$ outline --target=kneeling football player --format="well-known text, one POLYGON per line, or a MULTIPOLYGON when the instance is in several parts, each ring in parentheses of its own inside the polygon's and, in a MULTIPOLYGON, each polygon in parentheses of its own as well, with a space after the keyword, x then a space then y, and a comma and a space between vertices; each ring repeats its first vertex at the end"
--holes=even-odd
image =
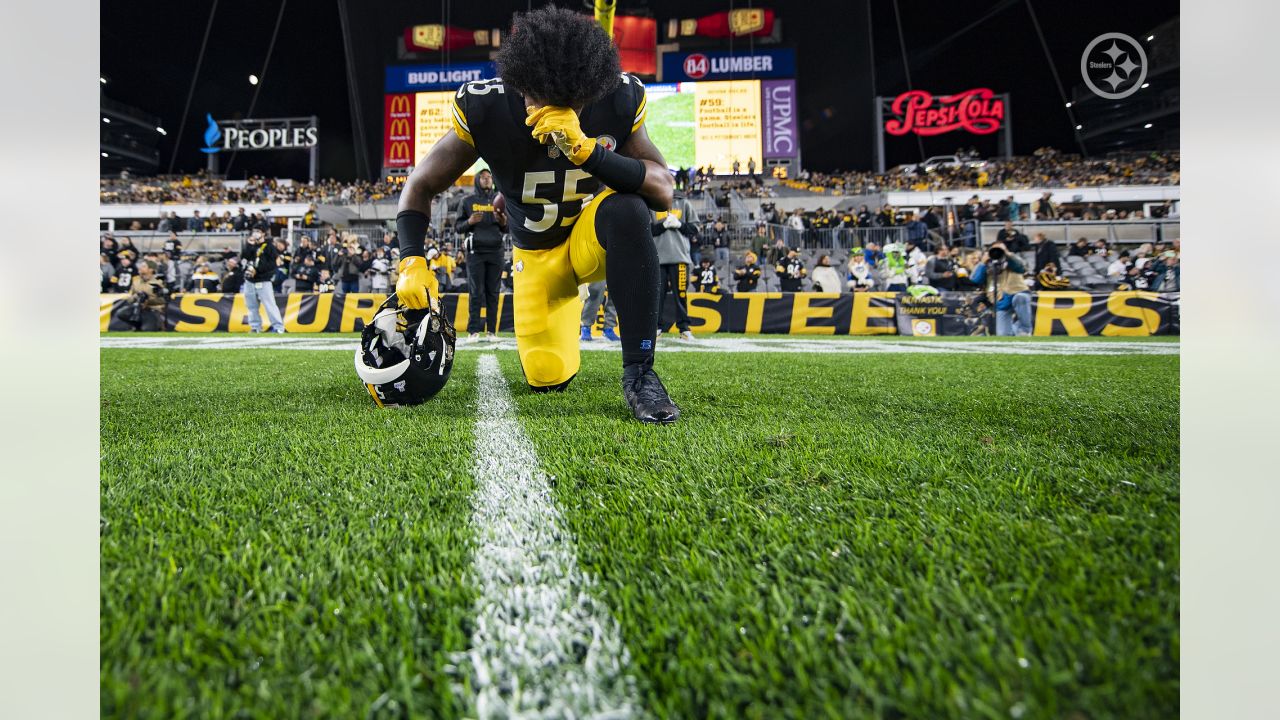
POLYGON ((650 233, 649 210, 667 210, 672 203, 673 181, 664 159, 645 131, 646 100, 644 87, 636 77, 621 72, 617 53, 608 35, 587 16, 565 9, 547 7, 519 16, 497 56, 498 78, 468 82, 458 89, 451 108, 453 127, 415 169, 402 189, 397 220, 402 256, 396 293, 409 308, 422 308, 438 290, 422 254, 431 198, 447 189, 480 157, 487 163, 504 198, 513 240, 514 320, 520 364, 528 385, 536 392, 564 390, 579 370, 580 284, 606 280, 618 314, 622 343, 624 396, 637 420, 649 423, 673 423, 680 414, 653 369, 660 267, 650 233))

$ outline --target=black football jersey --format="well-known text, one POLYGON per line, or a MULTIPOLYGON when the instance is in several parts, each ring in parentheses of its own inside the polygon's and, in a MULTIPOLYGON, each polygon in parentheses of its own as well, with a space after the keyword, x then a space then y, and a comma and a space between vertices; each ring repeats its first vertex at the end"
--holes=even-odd
MULTIPOLYGON (((464 83, 456 92, 453 105, 453 128, 460 138, 474 147, 493 172, 496 187, 503 194, 514 246, 535 251, 555 247, 566 240, 585 200, 603 188, 599 181, 564 157, 554 145, 542 145, 531 136, 532 128, 524 124, 527 116, 523 96, 497 78, 464 83)), ((612 93, 585 107, 579 115, 583 132, 611 151, 621 146, 644 123, 646 106, 644 85, 632 75, 622 72, 622 81, 612 93)))

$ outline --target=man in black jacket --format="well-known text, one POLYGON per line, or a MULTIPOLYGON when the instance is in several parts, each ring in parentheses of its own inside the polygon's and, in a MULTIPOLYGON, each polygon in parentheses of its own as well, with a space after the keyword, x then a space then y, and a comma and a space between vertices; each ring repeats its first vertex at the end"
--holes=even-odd
POLYGON ((243 290, 248 311, 250 328, 253 333, 261 332, 262 326, 258 305, 265 307, 271 330, 277 333, 285 333, 284 324, 275 298, 274 289, 271 282, 277 266, 277 258, 278 254, 274 245, 262 231, 253 230, 240 253, 245 263, 243 290))
POLYGON ((929 285, 940 290, 952 291, 956 289, 957 280, 954 261, 950 258, 950 251, 947 246, 943 245, 938 247, 935 255, 928 259, 925 272, 929 285))
POLYGON ((1048 241, 1043 232, 1038 232, 1034 234, 1035 252, 1035 257, 1034 272, 1038 275, 1047 265, 1052 264, 1056 268, 1060 266, 1059 252, 1055 242, 1048 241))
POLYGON ((507 222, 505 213, 494 207, 495 197, 492 174, 488 169, 482 169, 476 174, 473 193, 463 198, 459 205, 456 227, 466 250, 466 265, 469 297, 468 340, 479 340, 482 329, 492 339, 498 328, 498 306, 501 276, 504 257, 503 236, 507 222), (481 307, 486 313, 481 317, 481 307))
POLYGON ((293 268, 292 276, 295 282, 295 292, 314 292, 319 279, 319 271, 316 267, 314 257, 308 254, 302 256, 301 263, 293 268))

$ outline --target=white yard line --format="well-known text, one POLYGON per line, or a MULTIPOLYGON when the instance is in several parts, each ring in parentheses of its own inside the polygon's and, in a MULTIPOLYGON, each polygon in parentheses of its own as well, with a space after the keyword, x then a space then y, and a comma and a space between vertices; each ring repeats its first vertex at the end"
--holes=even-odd
POLYGON ((483 718, 626 718, 642 716, 634 679, 628 671, 629 656, 616 622, 599 598, 594 579, 577 565, 575 545, 552 498, 549 483, 531 443, 517 422, 507 386, 494 354, 484 354, 478 361, 478 414, 475 444, 473 522, 478 536, 473 568, 478 591, 472 646, 458 664, 469 676, 476 716, 483 718))
MULTIPOLYGON (((692 341, 682 341, 663 335, 658 342, 660 352, 790 353, 847 354, 882 353, 1058 355, 1179 355, 1180 342, 1086 340, 1069 342, 1047 338, 953 341, 914 338, 765 336, 735 337, 704 336, 692 341)), ((168 337, 130 337, 126 335, 103 335, 100 340, 101 348, 161 349, 233 349, 334 350, 353 352, 359 342, 353 337, 292 336, 255 337, 245 335, 229 336, 174 335, 168 337)), ((460 352, 504 350, 515 350, 515 338, 506 337, 495 341, 457 345, 460 352)), ((584 351, 620 351, 619 344, 603 340, 580 343, 584 351)))

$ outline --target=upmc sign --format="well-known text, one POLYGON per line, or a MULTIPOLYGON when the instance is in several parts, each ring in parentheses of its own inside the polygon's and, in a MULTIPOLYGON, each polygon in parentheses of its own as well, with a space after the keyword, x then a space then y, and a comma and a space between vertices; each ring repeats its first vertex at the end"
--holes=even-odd
POLYGON ((390 94, 385 96, 384 133, 384 167, 410 167, 413 163, 413 126, 414 96, 410 94, 390 94))
POLYGON ((798 159, 800 150, 796 106, 796 85, 793 79, 785 80, 766 80, 761 82, 761 101, 763 113, 763 158, 768 159, 798 159))
POLYGON ((695 52, 691 53, 669 52, 663 54, 661 83, 694 81, 763 78, 790 78, 795 76, 796 65, 794 51, 789 48, 776 48, 747 52, 695 52))
POLYGON ((891 111, 896 117, 885 121, 884 132, 900 136, 911 132, 925 137, 960 130, 976 134, 990 134, 1000 129, 1005 119, 1005 102, 989 89, 979 88, 951 95, 936 97, 926 91, 911 91, 898 96, 892 102, 891 111))

